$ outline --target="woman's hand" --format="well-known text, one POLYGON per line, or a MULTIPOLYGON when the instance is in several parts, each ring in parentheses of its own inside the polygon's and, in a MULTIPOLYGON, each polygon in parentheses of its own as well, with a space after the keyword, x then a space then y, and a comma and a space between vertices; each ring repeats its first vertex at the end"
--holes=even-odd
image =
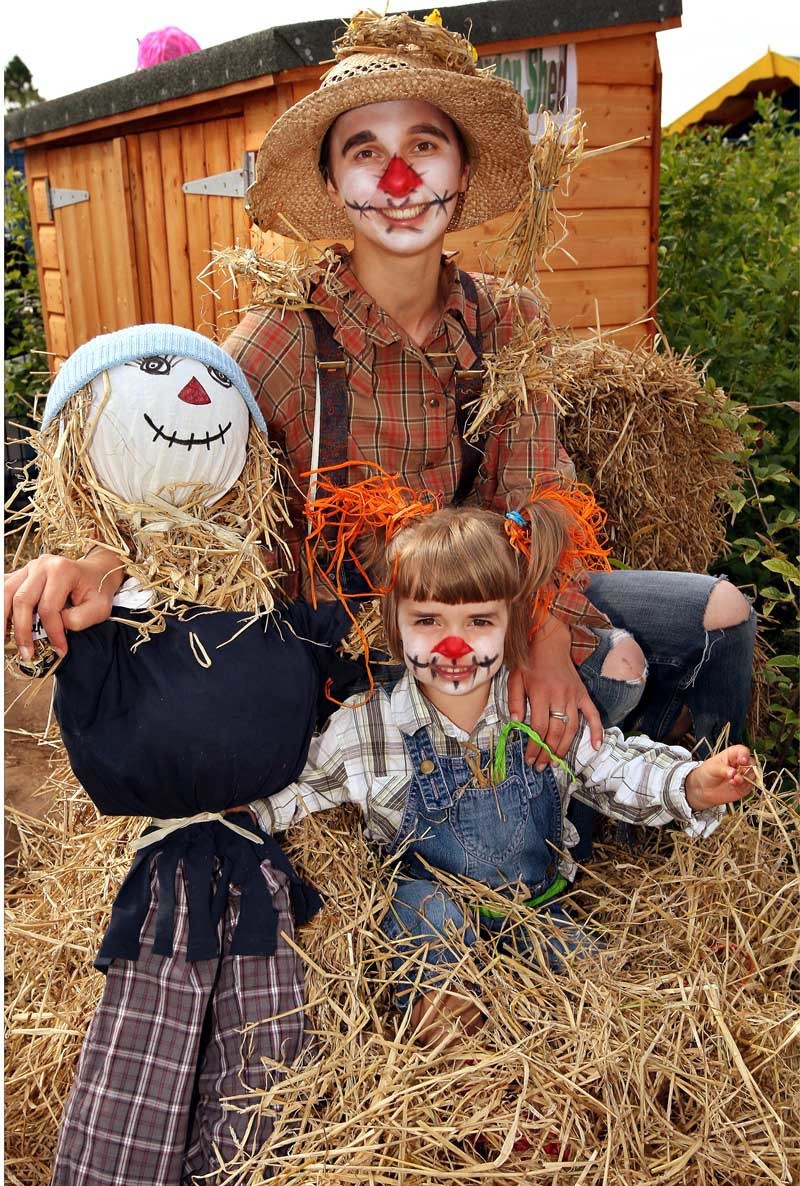
POLYGON ((36 612, 54 650, 60 657, 67 653, 66 630, 81 630, 106 620, 110 615, 114 596, 125 576, 118 554, 98 545, 83 560, 70 560, 63 557, 47 554, 31 561, 22 568, 7 575, 4 582, 5 632, 12 624, 15 641, 21 658, 29 661, 33 656, 32 623, 36 612))
MULTIPOLYGON (((526 700, 530 707, 530 724, 557 757, 564 757, 577 731, 580 712, 585 717, 590 729, 592 744, 597 749, 602 742, 603 731, 599 713, 588 693, 571 659, 571 639, 569 626, 549 614, 531 642, 526 665, 511 672, 508 687, 509 708, 512 718, 524 721, 526 700)), ((542 771, 551 761, 546 752, 530 740, 526 750, 526 761, 542 771)))
POLYGON ((687 775, 685 786, 686 799, 693 811, 699 811, 722 804, 738 801, 751 791, 753 786, 750 776, 753 769, 753 760, 749 749, 743 745, 734 745, 708 758, 687 775))

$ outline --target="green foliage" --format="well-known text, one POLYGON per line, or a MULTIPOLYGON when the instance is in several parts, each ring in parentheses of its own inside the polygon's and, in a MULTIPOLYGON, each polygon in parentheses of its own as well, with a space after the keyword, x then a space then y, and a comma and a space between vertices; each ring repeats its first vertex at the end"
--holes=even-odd
POLYGON ((27 107, 42 101, 42 97, 34 86, 31 73, 27 66, 16 54, 7 64, 4 71, 4 95, 6 112, 27 107))
POLYGON ((772 655, 764 671, 770 703, 766 728, 754 742, 773 764, 789 764, 800 721, 796 704, 798 588, 798 480, 795 472, 798 446, 798 186, 797 129, 791 113, 769 98, 757 101, 758 119, 745 139, 729 142, 720 129, 695 130, 664 138, 662 149, 661 206, 659 257, 659 320, 673 349, 688 350, 709 367, 709 387, 718 385, 747 410, 739 428, 745 447, 738 459, 746 468, 744 488, 729 492, 731 519, 728 534, 730 552, 720 567, 756 597, 764 639, 772 655))
POLYGON ((39 289, 32 244, 30 218, 24 176, 11 168, 5 174, 5 323, 5 356, 4 360, 5 412, 7 417, 22 423, 32 411, 32 396, 42 391, 47 382, 42 373, 46 370, 45 343, 39 289))

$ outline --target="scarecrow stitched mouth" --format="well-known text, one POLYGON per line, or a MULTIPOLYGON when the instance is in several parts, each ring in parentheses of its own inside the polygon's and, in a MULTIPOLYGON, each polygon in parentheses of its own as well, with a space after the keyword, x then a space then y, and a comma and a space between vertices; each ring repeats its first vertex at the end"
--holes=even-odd
POLYGON ((376 206, 368 201, 361 203, 355 201, 345 200, 345 205, 350 209, 358 213, 362 218, 371 213, 377 213, 393 219, 399 222, 411 216, 411 211, 416 211, 413 217, 418 217, 429 209, 436 207, 445 215, 447 205, 458 196, 456 192, 450 193, 446 192, 441 196, 435 193, 432 199, 416 204, 410 204, 407 200, 404 204, 396 205, 390 203, 385 206, 376 206))
POLYGON ((225 435, 230 429, 232 424, 231 420, 226 426, 218 425, 219 431, 212 436, 207 431, 203 437, 196 437, 193 432, 188 439, 178 437, 175 431, 170 434, 163 432, 164 425, 157 426, 146 412, 143 417, 147 423, 154 431, 153 441, 160 438, 166 440, 170 449, 174 444, 184 446, 190 451, 193 446, 204 446, 209 450, 212 443, 225 440, 225 435))

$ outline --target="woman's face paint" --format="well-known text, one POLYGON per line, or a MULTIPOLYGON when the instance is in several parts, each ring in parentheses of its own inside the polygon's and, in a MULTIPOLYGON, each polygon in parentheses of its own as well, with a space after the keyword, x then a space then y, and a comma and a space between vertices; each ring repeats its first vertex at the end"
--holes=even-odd
POLYGON ((406 665, 434 703, 442 696, 464 696, 488 684, 502 665, 506 632, 508 625, 508 607, 504 601, 450 605, 438 602, 420 602, 404 597, 398 603, 398 625, 406 665))
POLYGON ((87 451, 101 485, 130 503, 147 503, 155 496, 176 505, 184 504, 200 486, 210 492, 206 502, 212 503, 232 487, 244 466, 249 425, 249 411, 239 391, 223 373, 195 359, 177 357, 165 353, 148 356, 108 369, 109 398, 102 373, 92 380, 91 440, 87 451))
POLYGON ((440 241, 452 217, 459 193, 466 189, 469 169, 462 163, 458 137, 452 121, 439 109, 421 100, 400 100, 366 105, 341 114, 331 128, 328 190, 334 204, 345 212, 353 227, 355 238, 363 237, 396 254, 413 255, 440 241))

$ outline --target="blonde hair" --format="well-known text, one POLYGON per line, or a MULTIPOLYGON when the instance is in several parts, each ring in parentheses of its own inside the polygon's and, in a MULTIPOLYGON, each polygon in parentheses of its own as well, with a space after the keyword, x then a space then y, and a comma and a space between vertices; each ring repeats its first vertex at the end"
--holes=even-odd
POLYGON ((504 517, 498 512, 473 508, 446 508, 412 521, 390 541, 385 550, 383 582, 392 585, 381 601, 384 631, 390 653, 396 661, 402 661, 403 654, 397 621, 398 602, 405 597, 417 601, 435 601, 450 605, 501 600, 508 605, 509 619, 505 645, 505 660, 510 667, 520 664, 526 658, 531 624, 531 603, 536 592, 551 581, 568 540, 568 516, 558 504, 544 502, 526 505, 526 514, 531 520, 530 560, 512 545, 506 531, 504 517))

